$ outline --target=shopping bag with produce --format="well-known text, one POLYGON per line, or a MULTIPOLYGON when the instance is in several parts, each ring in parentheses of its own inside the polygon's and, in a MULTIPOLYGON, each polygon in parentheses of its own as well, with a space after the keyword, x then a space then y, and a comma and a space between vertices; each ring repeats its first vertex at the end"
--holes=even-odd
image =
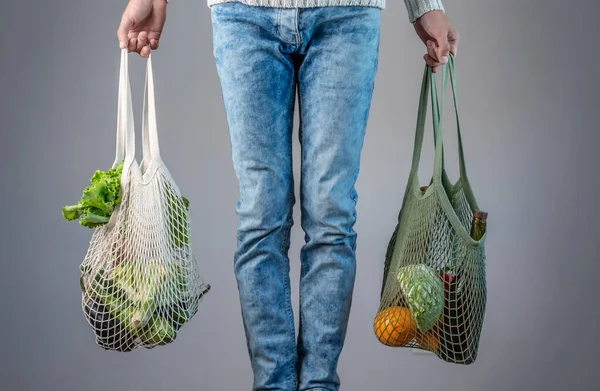
POLYGON ((151 57, 147 61, 146 78, 142 122, 142 160, 139 164, 135 157, 135 137, 129 76, 127 49, 122 49, 119 82, 116 160, 107 172, 97 171, 77 204, 63 207, 62 213, 67 220, 78 220, 81 225, 94 229, 89 247, 81 266, 82 307, 86 320, 95 332, 96 343, 107 350, 130 351, 138 347, 151 348, 173 342, 182 326, 196 314, 202 297, 210 289, 201 276, 193 252, 190 232, 189 201, 183 196, 160 156, 154 98, 154 88, 151 57))
POLYGON ((431 351, 445 361, 460 364, 471 364, 476 360, 486 304, 485 229, 487 213, 480 211, 467 176, 456 99, 455 57, 450 56, 450 62, 442 67, 442 98, 439 102, 435 79, 430 67, 426 66, 422 83, 412 165, 396 227, 387 247, 379 308, 373 324, 375 334, 379 341, 387 346, 416 348, 431 351), (460 174, 456 183, 451 182, 444 167, 442 128, 443 102, 449 75, 457 123, 460 174), (428 186, 419 186, 418 169, 424 135, 428 95, 431 94, 435 148, 434 173, 428 186))

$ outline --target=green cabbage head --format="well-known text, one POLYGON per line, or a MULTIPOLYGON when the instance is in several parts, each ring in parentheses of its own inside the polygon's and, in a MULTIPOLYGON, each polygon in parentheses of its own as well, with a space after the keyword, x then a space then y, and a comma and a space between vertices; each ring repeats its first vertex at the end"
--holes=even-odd
POLYGON ((421 332, 425 332, 432 328, 438 321, 442 314, 444 309, 444 287, 443 282, 434 269, 424 264, 401 266, 398 271, 398 279, 401 289, 418 328, 421 332))

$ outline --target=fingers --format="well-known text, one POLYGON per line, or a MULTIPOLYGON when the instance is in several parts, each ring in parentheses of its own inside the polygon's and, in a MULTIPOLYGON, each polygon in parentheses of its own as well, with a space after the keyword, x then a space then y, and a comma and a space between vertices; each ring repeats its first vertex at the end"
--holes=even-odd
POLYGON ((432 69, 435 74, 441 65, 444 65, 437 59, 436 48, 435 43, 432 41, 427 41, 427 54, 424 55, 424 58, 427 64, 428 65, 433 68, 434 69, 432 69))
POLYGON ((437 62, 437 57, 435 47, 436 49, 436 45, 434 41, 430 40, 429 39, 426 43, 427 50, 427 54, 435 61, 437 62))
POLYGON ((427 53, 424 58, 428 66, 432 67, 433 72, 437 71, 439 67, 447 63, 451 52, 456 57, 459 40, 459 35, 457 30, 452 27, 449 21, 442 12, 434 11, 426 13, 417 20, 414 25, 417 34, 426 45, 427 49, 427 53))
POLYGON ((139 53, 142 57, 147 57, 149 54, 149 50, 150 52, 148 45, 149 44, 148 37, 148 33, 144 31, 143 31, 138 34, 138 36, 136 42, 136 47, 135 51, 139 53))
POLYGON ((434 60, 429 54, 425 54, 424 57, 423 57, 427 65, 431 67, 433 72, 436 73, 439 68, 442 64, 434 60))
POLYGON ((133 37, 129 38, 128 45, 128 51, 131 52, 135 51, 137 47, 137 33, 135 37, 133 37))
POLYGON ((117 35, 119 43, 120 48, 123 49, 129 46, 129 39, 128 34, 133 24, 133 22, 125 13, 122 18, 121 22, 117 31, 117 35))
POLYGON ((160 33, 156 33, 145 31, 139 31, 130 12, 126 9, 123 15, 121 22, 117 31, 118 42, 121 49, 127 48, 128 52, 137 52, 143 57, 148 57, 150 53, 150 49, 156 49, 158 46, 158 41, 160 37, 160 33))
POLYGON ((134 24, 134 20, 130 17, 128 12, 126 10, 123 15, 121 22, 117 31, 118 41, 119 39, 119 45, 121 49, 127 48, 129 52, 135 51, 137 46, 137 33, 131 32, 134 24))
POLYGON ((160 32, 149 32, 146 36, 146 44, 144 48, 140 51, 140 53, 143 57, 147 57, 150 53, 151 50, 156 50, 159 46, 159 42, 161 34, 160 32))
POLYGON ((120 49, 127 48, 129 52, 137 52, 143 57, 147 58, 150 54, 150 51, 158 49, 159 43, 160 33, 149 33, 146 31, 136 32, 130 31, 131 23, 128 23, 125 18, 119 27, 117 34, 118 36, 120 49))
POLYGON ((437 72, 438 68, 442 65, 448 62, 450 52, 455 56, 457 55, 459 39, 459 34, 457 30, 451 27, 445 32, 439 32, 433 36, 434 40, 428 40, 426 43, 427 49, 427 53, 424 57, 427 64, 433 68, 433 72, 437 72))
POLYGON ((143 47, 139 52, 142 58, 148 58, 150 54, 150 47, 146 45, 146 46, 143 47))
MULTIPOLYGON (((149 39, 147 32, 144 31, 139 33, 128 33, 129 37, 125 40, 127 48, 129 52, 137 52, 143 57, 147 58, 150 54, 151 49, 154 50, 158 48, 159 40, 155 38, 156 39, 149 39)), ((121 45, 120 43, 120 47, 123 48, 121 45)))
POLYGON ((154 50, 158 49, 161 36, 161 32, 157 31, 150 31, 147 36, 148 41, 152 50, 154 50))
POLYGON ((150 46, 152 50, 154 50, 158 49, 159 44, 159 40, 157 39, 150 39, 150 46))
POLYGON ((448 38, 448 31, 442 30, 433 37, 438 45, 434 44, 432 48, 434 53, 435 59, 439 62, 443 64, 447 63, 450 49, 448 38))
POLYGON ((160 36, 166 19, 166 2, 160 1, 130 1, 127 6, 123 14, 117 33, 120 47, 125 48, 130 52, 137 52, 143 57, 148 57, 151 50, 158 48, 160 36))
POLYGON ((459 33, 456 29, 452 28, 448 31, 448 36, 449 48, 450 52, 456 57, 457 55, 459 40, 459 33))

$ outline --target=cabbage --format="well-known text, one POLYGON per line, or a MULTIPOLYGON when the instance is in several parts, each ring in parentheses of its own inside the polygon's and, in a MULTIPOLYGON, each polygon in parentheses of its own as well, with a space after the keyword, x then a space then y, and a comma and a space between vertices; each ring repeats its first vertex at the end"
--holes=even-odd
POLYGON ((398 271, 398 279, 401 289, 418 328, 421 332, 425 332, 432 328, 439 320, 444 310, 444 285, 438 274, 433 268, 423 264, 402 266, 398 271))

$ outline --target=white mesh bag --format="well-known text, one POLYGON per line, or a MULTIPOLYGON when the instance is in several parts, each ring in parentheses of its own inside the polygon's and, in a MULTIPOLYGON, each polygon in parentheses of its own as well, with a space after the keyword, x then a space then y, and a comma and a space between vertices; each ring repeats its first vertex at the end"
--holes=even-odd
POLYGON ((189 203, 182 195, 160 155, 155 111, 154 90, 151 57, 147 61, 142 131, 143 157, 139 165, 135 158, 135 138, 127 50, 122 49, 119 82, 116 157, 112 167, 123 164, 120 194, 121 198, 108 223, 95 229, 86 255, 81 265, 82 306, 86 319, 96 334, 96 343, 105 349, 126 352, 142 346, 148 348, 173 342, 182 326, 196 314, 202 297, 211 289, 203 280, 194 257, 190 232, 189 203))

